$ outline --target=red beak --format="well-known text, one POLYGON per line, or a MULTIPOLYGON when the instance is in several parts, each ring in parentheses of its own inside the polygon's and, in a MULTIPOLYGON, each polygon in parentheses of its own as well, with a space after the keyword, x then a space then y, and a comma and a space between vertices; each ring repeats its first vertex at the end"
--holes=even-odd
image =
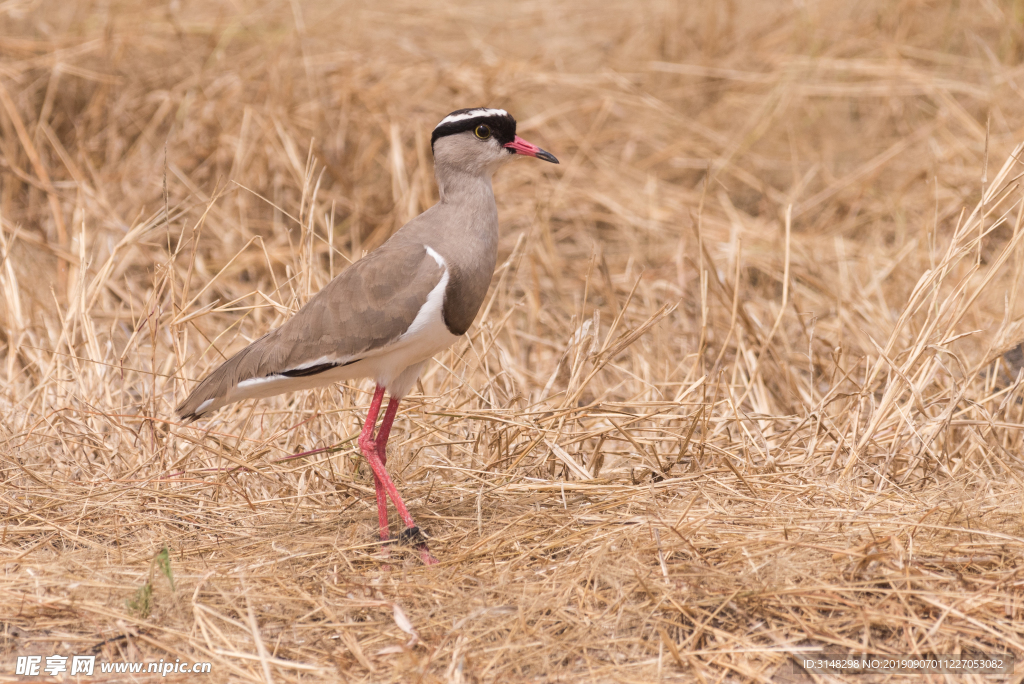
POLYGON ((540 159, 557 164, 559 163, 556 157, 550 153, 538 147, 516 135, 514 141, 506 144, 505 147, 511 150, 515 153, 540 159))

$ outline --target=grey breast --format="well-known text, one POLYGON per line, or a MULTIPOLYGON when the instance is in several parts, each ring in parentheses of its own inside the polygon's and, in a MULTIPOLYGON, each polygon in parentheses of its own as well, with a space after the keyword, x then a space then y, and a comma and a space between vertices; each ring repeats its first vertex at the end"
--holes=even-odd
POLYGON ((456 336, 465 334, 473 322, 485 298, 496 264, 498 240, 498 215, 488 179, 473 191, 460 196, 458 202, 439 203, 406 226, 410 239, 422 240, 445 259, 449 278, 445 292, 442 311, 446 328, 456 336))

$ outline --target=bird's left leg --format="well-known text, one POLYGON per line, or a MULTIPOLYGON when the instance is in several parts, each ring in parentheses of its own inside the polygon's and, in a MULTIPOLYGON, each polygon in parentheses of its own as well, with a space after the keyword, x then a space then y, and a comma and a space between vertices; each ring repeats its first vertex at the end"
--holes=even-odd
POLYGON ((391 397, 376 438, 376 454, 380 460, 371 459, 370 464, 375 474, 393 501, 398 512, 407 529, 403 532, 402 536, 415 543, 425 564, 430 565, 437 562, 430 552, 422 533, 416 525, 384 467, 386 447, 392 425, 398 410, 400 399, 391 397))
MULTIPOLYGON (((374 430, 385 390, 383 386, 377 385, 358 443, 363 456, 372 467, 373 457, 378 449, 376 440, 374 438, 374 430)), ((389 535, 387 505, 387 496, 382 482, 374 469, 374 481, 379 521, 380 537, 381 541, 388 541, 389 535)), ((387 459, 382 455, 381 460, 387 459)))

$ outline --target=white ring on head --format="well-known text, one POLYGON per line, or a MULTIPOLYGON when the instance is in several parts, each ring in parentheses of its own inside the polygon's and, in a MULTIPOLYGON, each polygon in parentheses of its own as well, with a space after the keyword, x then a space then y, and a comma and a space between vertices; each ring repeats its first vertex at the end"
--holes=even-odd
POLYGON ((491 109, 481 108, 471 110, 457 114, 453 114, 446 117, 435 127, 435 129, 443 125, 473 118, 485 116, 508 116, 507 110, 499 109, 491 109))

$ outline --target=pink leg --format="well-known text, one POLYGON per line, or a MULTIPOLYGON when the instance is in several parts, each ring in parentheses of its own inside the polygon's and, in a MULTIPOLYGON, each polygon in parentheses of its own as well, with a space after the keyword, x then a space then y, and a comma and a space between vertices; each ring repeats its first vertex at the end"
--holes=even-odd
POLYGON ((358 442, 362 453, 373 470, 380 528, 380 539, 386 542, 389 538, 387 507, 387 498, 390 496, 407 530, 402 534, 414 541, 418 539, 417 547, 425 564, 429 565, 438 562, 430 553, 427 545, 385 469, 386 459, 386 445, 399 405, 399 400, 391 397, 375 439, 373 434, 385 390, 383 386, 377 386, 358 442))
POLYGON ((407 529, 402 536, 409 536, 411 541, 416 541, 418 550, 425 564, 429 565, 438 562, 430 553, 427 544, 408 511, 396 488, 387 473, 384 467, 386 460, 386 446, 393 422, 396 416, 400 400, 392 397, 385 412, 375 443, 376 447, 374 457, 368 459, 378 481, 382 482, 384 488, 392 500, 407 529))
MULTIPOLYGON (((385 387, 377 386, 358 442, 361 452, 368 462, 371 462, 371 454, 375 454, 377 447, 373 434, 377 418, 382 403, 385 387)), ((387 496, 383 484, 374 470, 374 480, 379 521, 380 537, 382 541, 388 541, 389 535, 387 504, 387 496)), ((381 461, 387 460, 385 455, 381 461)))

